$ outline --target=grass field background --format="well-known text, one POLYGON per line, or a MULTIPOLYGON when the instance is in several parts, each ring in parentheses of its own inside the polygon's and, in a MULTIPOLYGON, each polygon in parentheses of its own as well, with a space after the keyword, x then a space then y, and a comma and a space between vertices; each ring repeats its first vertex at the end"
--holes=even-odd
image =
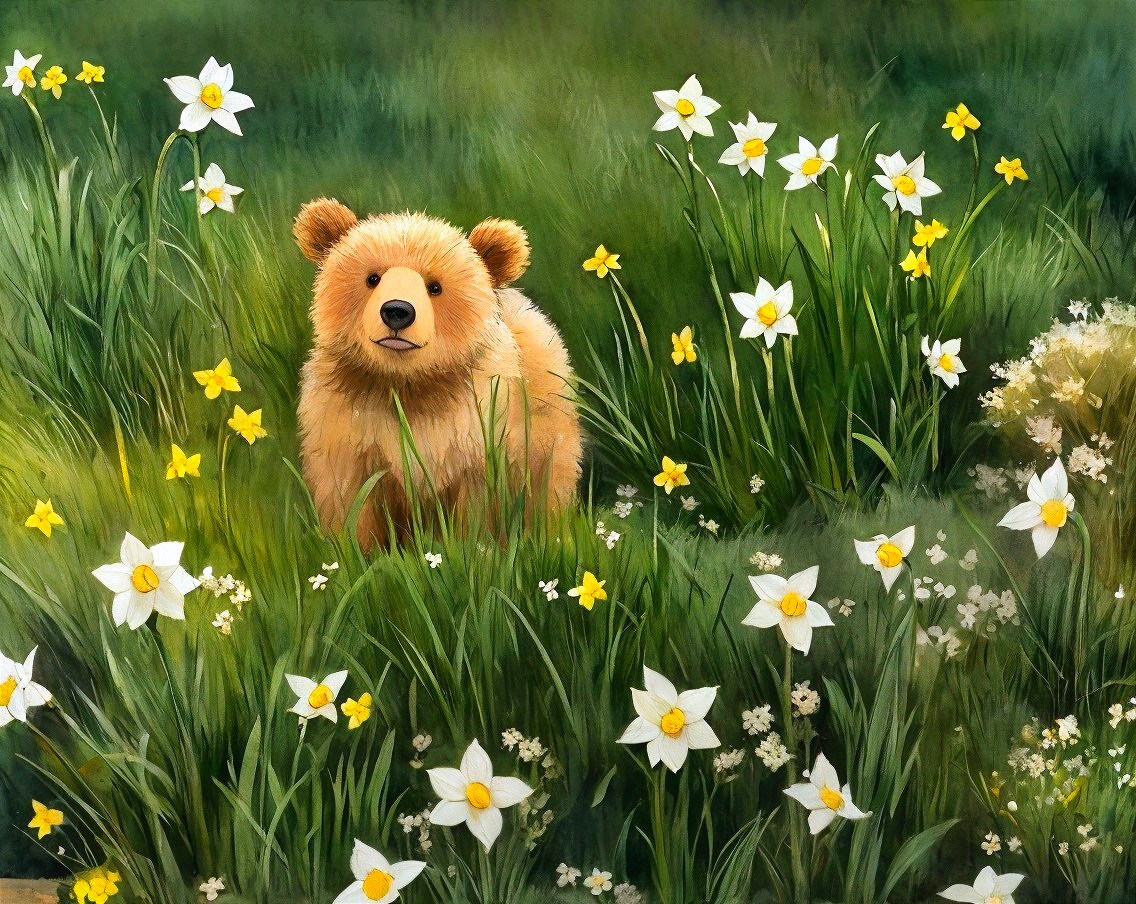
MULTIPOLYGON (((1043 462, 1035 444, 985 423, 977 397, 992 385, 989 364, 1019 357, 1073 298, 1133 300, 1136 68, 1127 28, 1136 6, 1116 3, 550 3, 234 2, 76 2, 60 6, 14 2, 0 8, 5 45, 75 69, 86 58, 108 69, 97 96, 117 132, 109 142, 91 96, 72 79, 59 102, 37 88, 35 100, 67 173, 46 172, 39 137, 20 99, 0 97, 0 378, 1 650, 19 658, 34 644, 66 716, 35 714, 45 734, 0 732, 0 823, 24 827, 30 786, 66 810, 86 868, 112 863, 125 875, 124 899, 189 904, 202 880, 220 874, 249 901, 328 900, 345 884, 352 836, 406 857, 421 854, 394 819, 432 802, 424 774, 410 766, 412 736, 432 732, 428 766, 450 764, 476 735, 499 765, 547 789, 554 822, 526 853, 528 824, 510 815, 493 857, 480 857, 464 835, 435 832, 434 868, 406 893, 411 902, 585 900, 584 890, 554 888, 558 862, 608 869, 664 904, 752 900, 919 901, 989 865, 1028 874, 1017 901, 1119 902, 1136 877, 1126 840, 1136 820, 1132 791, 1116 789, 1112 762, 1135 772, 1136 738, 1109 724, 1105 707, 1132 695, 1135 621, 1113 592, 1132 582, 1130 432, 1119 435, 1111 484, 1074 484, 1096 559, 1071 528, 1040 564, 1025 537, 992 527, 1019 494, 976 495, 968 468, 1043 462), (561 329, 582 379, 611 396, 585 390, 593 437, 581 507, 547 529, 529 530, 491 479, 484 503, 504 519, 504 533, 422 530, 403 550, 365 557, 348 538, 323 535, 296 469, 296 377, 310 344, 311 267, 291 242, 291 219, 304 201, 334 195, 360 213, 422 208, 468 229, 487 216, 513 217, 529 231, 534 263, 520 283, 561 329), (1031 177, 999 195, 977 227, 958 304, 941 328, 962 337, 968 378, 945 397, 906 388, 897 405, 937 411, 933 441, 913 429, 888 445, 887 354, 870 346, 861 320, 855 348, 877 375, 825 404, 829 361, 802 335, 801 393, 836 411, 848 397, 898 462, 895 474, 849 439, 849 483, 817 491, 819 465, 786 467, 755 504, 747 491, 757 421, 726 405, 705 417, 699 403, 730 394, 715 294, 682 209, 690 203, 655 143, 683 157, 676 135, 653 134, 653 90, 678 87, 692 71, 723 108, 696 150, 731 211, 746 203, 741 179, 715 161, 748 109, 778 124, 764 190, 780 209, 784 173, 773 161, 796 141, 841 134, 841 178, 875 122, 875 151, 928 152, 928 172, 946 191, 927 211, 958 224, 971 178, 971 153, 941 129, 944 112, 963 100, 981 116, 982 192, 1000 154, 1022 157, 1031 177), (749 759, 728 781, 714 773, 709 752, 665 785, 615 745, 646 662, 685 686, 721 685, 712 718, 726 749, 753 747, 741 710, 771 702, 779 731, 796 722, 799 768, 824 748, 876 819, 844 824, 812 846, 782 802, 786 775, 749 759), (235 218, 216 211, 199 223, 179 186, 193 175, 190 154, 179 144, 163 177, 158 292, 146 293, 147 205, 155 158, 181 112, 161 78, 196 73, 209 55, 234 65, 237 89, 253 96, 241 139, 210 126, 200 153, 245 190, 235 218), (125 529, 147 541, 186 540, 185 567, 240 577, 254 596, 228 638, 210 625, 225 600, 190 596, 187 622, 133 633, 110 625, 106 595, 88 573, 113 558, 125 529), (780 637, 737 626, 753 602, 754 551, 782 554, 784 575, 821 562, 820 600, 857 600, 793 667, 824 699, 815 719, 789 717, 780 637), (852 539, 917 525, 911 577, 1015 593, 1022 617, 972 638, 960 659, 917 641, 917 629, 959 621, 946 597, 913 608, 854 559, 852 539), (1058 763, 1047 776, 1069 801, 1008 816, 998 779, 1021 726, 1075 714, 1099 765, 1085 781, 1058 763), (283 673, 324 674, 342 666, 377 699, 375 717, 357 733, 328 729, 297 746, 283 673), (702 360, 677 374, 641 363, 627 319, 633 305, 654 355, 669 369, 670 332, 693 323, 702 360), (683 453, 692 463, 693 513, 649 486, 659 455, 683 453), (512 726, 543 739, 567 773, 547 780, 496 742, 512 726), (242 395, 210 403, 189 374, 228 355, 242 380, 242 395), (264 409, 269 436, 252 446, 225 439, 231 401, 264 409), (564 595, 587 568, 607 579, 612 604, 587 614, 564 595), (623 299, 580 267, 600 242, 621 254, 623 299), (170 442, 205 454, 200 481, 164 480, 170 442), (22 526, 36 498, 51 497, 67 524, 49 539, 22 526), (644 504, 623 520, 612 509, 616 483, 634 483, 644 504), (1025 853, 980 849, 986 831, 1021 835, 1025 853), (706 440, 705 422, 743 437, 737 456, 706 440), (307 581, 332 560, 341 564, 323 593, 307 581), (535 588, 555 576, 562 594, 554 605, 535 588), (939 566, 924 551, 939 542, 952 554, 939 566), (980 565, 970 573, 957 563, 973 547, 980 565), (1080 852, 1085 823, 1101 844, 1080 852), (609 549, 595 522, 623 536, 609 549), (698 520, 722 522, 716 538, 698 520)), ((894 289, 887 260, 864 255, 832 264, 834 283, 901 294, 913 318, 889 320, 889 350, 914 349, 926 321, 917 290, 894 289)), ((813 215, 826 205, 812 188, 787 199, 787 222, 802 240, 778 265, 807 296, 800 257, 821 247, 813 215)), ((0 875, 79 872, 44 843, 0 846, 0 875)), ((771 421, 787 460, 821 438, 839 445, 843 421, 811 415, 801 434, 792 419, 771 421)), ((1098 421, 1123 426, 1136 379, 1119 365, 1098 421)), ((748 274, 716 238, 711 251, 722 292, 753 290, 748 274)), ((763 387, 762 357, 747 348, 741 377, 763 387)), ((815 297, 802 325, 824 326, 824 306, 815 297)), ((869 231, 852 194, 843 221, 869 231)))

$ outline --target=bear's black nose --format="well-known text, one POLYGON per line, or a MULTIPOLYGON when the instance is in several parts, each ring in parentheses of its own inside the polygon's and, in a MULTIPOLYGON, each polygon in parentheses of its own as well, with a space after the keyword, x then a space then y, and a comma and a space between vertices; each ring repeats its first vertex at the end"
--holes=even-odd
POLYGON ((416 311, 412 304, 404 300, 394 299, 383 303, 380 309, 380 315, 383 322, 391 329, 397 331, 409 327, 414 321, 416 317, 416 311))

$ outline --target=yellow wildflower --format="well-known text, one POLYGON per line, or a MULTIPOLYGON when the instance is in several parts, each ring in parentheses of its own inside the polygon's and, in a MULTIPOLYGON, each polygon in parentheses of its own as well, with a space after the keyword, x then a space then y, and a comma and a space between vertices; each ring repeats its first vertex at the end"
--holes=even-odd
POLYGON ((85 60, 82 62, 82 72, 75 76, 76 80, 83 82, 89 85, 93 82, 98 83, 104 83, 105 67, 94 65, 85 60))
POLYGON ((40 530, 47 537, 51 536, 53 526, 64 525, 64 520, 54 510, 50 499, 44 502, 37 498, 33 514, 28 517, 25 522, 26 527, 40 530))
POLYGON ((261 426, 262 409, 258 409, 252 412, 245 412, 241 406, 235 405, 233 416, 226 422, 233 430, 244 438, 250 445, 257 439, 266 436, 267 432, 261 426))
POLYGON ((171 444, 171 461, 167 464, 166 479, 170 480, 189 476, 194 477, 200 477, 199 469, 202 455, 199 453, 187 456, 177 444, 171 444))
POLYGON ((118 893, 118 883, 122 877, 115 871, 105 871, 100 869, 87 876, 77 879, 73 888, 74 894, 78 904, 106 904, 107 900, 118 893))
POLYGON ((942 128, 951 130, 952 137, 957 141, 963 138, 967 129, 976 130, 980 127, 980 122, 969 110, 966 105, 960 103, 954 111, 948 111, 942 128))
POLYGON ((239 383, 236 378, 232 376, 232 369, 229 361, 226 356, 214 369, 195 371, 193 375, 199 384, 205 387, 205 394, 208 399, 216 399, 222 391, 235 392, 241 392, 239 383))
POLYGON ((597 600, 607 600, 607 594, 604 588, 606 581, 598 581, 593 573, 586 571, 581 584, 568 591, 569 596, 577 597, 581 606, 590 611, 597 600))
POLYGON ((1028 176, 1021 164, 1020 158, 1015 158, 1009 161, 1006 157, 1002 156, 999 163, 994 168, 996 172, 1004 176, 1007 184, 1011 184, 1015 178, 1024 181, 1028 181, 1028 176))
POLYGON ((372 697, 370 693, 363 693, 357 701, 349 697, 340 707, 344 715, 349 717, 349 730, 356 729, 371 716, 372 697))
POLYGON ((695 346, 692 340, 692 328, 686 325, 680 333, 672 333, 671 338, 673 345, 672 359, 675 365, 681 364, 684 360, 689 363, 696 362, 697 356, 695 346))
POLYGON ((919 247, 931 247, 935 241, 945 237, 950 230, 937 220, 932 220, 931 223, 925 225, 920 221, 916 219, 915 226, 916 231, 913 240, 913 244, 919 247))
POLYGON ((32 800, 34 816, 28 825, 29 828, 38 829, 38 838, 41 839, 50 834, 54 827, 61 825, 64 820, 63 813, 59 810, 49 808, 36 800, 32 800))
POLYGON ((654 477, 654 484, 664 488, 668 496, 676 487, 689 485, 690 481, 686 474, 687 464, 679 464, 673 461, 670 457, 664 456, 661 462, 661 472, 654 477))
POLYGON ((56 65, 49 68, 41 80, 41 88, 46 91, 50 91, 56 99, 60 99, 62 92, 62 85, 68 81, 67 77, 60 66, 56 65))
POLYGON ((611 254, 602 244, 595 250, 595 256, 585 261, 582 267, 587 271, 595 271, 599 278, 604 278, 610 270, 617 270, 622 268, 618 262, 619 254, 611 254))
POLYGON ((923 276, 930 276, 931 268, 927 258, 927 252, 925 248, 917 256, 913 250, 909 250, 907 257, 901 263, 901 268, 905 271, 910 272, 913 279, 923 276))

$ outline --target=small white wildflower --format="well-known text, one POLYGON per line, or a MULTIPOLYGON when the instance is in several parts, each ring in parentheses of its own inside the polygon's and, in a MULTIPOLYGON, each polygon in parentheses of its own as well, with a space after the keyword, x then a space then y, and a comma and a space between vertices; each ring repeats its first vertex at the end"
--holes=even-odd
POLYGON ((637 887, 629 883, 623 883, 614 887, 614 904, 643 904, 643 898, 637 887))
POLYGON ((683 510, 688 511, 692 511, 696 509, 700 503, 696 498, 692 497, 680 496, 680 498, 683 510))
POLYGON ((972 549, 968 550, 962 559, 958 561, 959 567, 968 572, 973 572, 978 562, 978 557, 976 549, 972 549))
POLYGON ((591 875, 583 879, 583 887, 590 889, 592 895, 598 897, 604 892, 612 889, 612 874, 606 871, 602 871, 597 868, 593 868, 591 875))
POLYGON ((308 578, 313 590, 320 591, 324 590, 328 581, 328 577, 321 573, 308 578))
POLYGON ((519 742, 518 753, 521 759, 526 762, 532 762, 541 758, 548 751, 541 743, 539 737, 535 737, 530 739, 524 739, 519 742))
POLYGON ((614 531, 610 531, 605 538, 605 545, 609 550, 613 549, 621 537, 619 533, 614 531))
POLYGON ((772 771, 776 771, 793 758, 783 743, 780 736, 777 732, 770 731, 756 749, 755 753, 765 766, 772 771))
POLYGON ((749 562, 764 572, 771 572, 777 570, 783 564, 783 560, 781 556, 775 553, 765 553, 760 551, 756 551, 750 557, 749 562))
POLYGON ((800 717, 811 715, 819 710, 821 701, 819 693, 810 687, 810 680, 795 684, 790 696, 793 709, 793 716, 800 717))
POLYGON ((924 551, 932 565, 937 565, 945 561, 948 556, 940 544, 936 543, 935 545, 924 551))
POLYGON ((233 617, 230 611, 226 609, 218 613, 212 622, 212 626, 218 629, 224 636, 230 636, 232 632, 233 617))
POLYGON ((432 737, 428 734, 420 733, 413 738, 412 743, 413 748, 419 753, 425 752, 432 745, 432 737))
POLYGON ((205 895, 206 901, 211 902, 215 901, 218 897, 220 892, 224 891, 226 887, 221 877, 211 877, 199 886, 199 891, 205 895))
POLYGON ((638 492, 637 488, 632 485, 619 485, 616 490, 617 495, 627 498, 634 497, 638 492))
POLYGON ((749 482, 749 490, 751 494, 756 494, 760 493, 765 484, 765 480, 756 474, 750 477, 749 482))
POLYGON ((1070 846, 1068 842, 1063 841, 1058 844, 1058 853, 1062 856, 1068 856, 1070 846))
POLYGON ((721 775, 734 769, 741 764, 744 759, 745 753, 744 749, 735 749, 720 753, 713 759, 713 766, 716 774, 721 775))
POLYGON ((750 710, 742 711, 743 728, 751 735, 759 735, 770 729, 773 719, 769 703, 750 710))
POLYGON ((424 554, 424 559, 428 564, 431 569, 435 569, 439 567, 442 562, 442 556, 440 553, 428 552, 424 554))
POLYGON ((1075 319, 1086 320, 1089 314, 1089 307, 1083 299, 1082 301, 1070 301, 1067 309, 1069 314, 1075 319))
POLYGON ((613 508, 613 512, 619 519, 626 519, 631 513, 634 507, 632 501, 622 501, 615 504, 613 508))
POLYGON ((562 888, 570 885, 574 887, 582 874, 578 868, 571 867, 562 862, 557 868, 557 886, 562 888))
POLYGON ((991 831, 985 834, 985 841, 981 843, 981 847, 990 857, 1001 849, 1001 841, 999 836, 991 831))
POLYGON ((538 586, 541 592, 545 595, 546 599, 550 601, 558 599, 559 595, 557 588, 559 578, 554 578, 548 581, 539 581, 538 586))
POLYGON ((340 566, 339 565, 338 560, 330 564, 323 563, 321 567, 323 571, 328 572, 332 572, 338 570, 340 566))
POLYGON ((1011 836, 1006 842, 1008 850, 1011 852, 1016 852, 1021 848, 1022 844, 1021 840, 1016 836, 1011 836))
POLYGON ((502 744, 505 749, 512 750, 524 740, 524 736, 515 728, 510 728, 502 733, 502 744))

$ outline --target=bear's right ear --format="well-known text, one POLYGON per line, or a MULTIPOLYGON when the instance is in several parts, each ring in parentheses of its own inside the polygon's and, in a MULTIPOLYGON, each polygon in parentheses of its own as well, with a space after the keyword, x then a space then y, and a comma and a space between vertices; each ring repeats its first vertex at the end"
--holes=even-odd
POLYGON ((293 233, 302 252, 308 259, 318 264, 322 263, 332 248, 357 222, 357 217, 348 207, 333 199, 320 198, 303 205, 293 224, 293 233))

